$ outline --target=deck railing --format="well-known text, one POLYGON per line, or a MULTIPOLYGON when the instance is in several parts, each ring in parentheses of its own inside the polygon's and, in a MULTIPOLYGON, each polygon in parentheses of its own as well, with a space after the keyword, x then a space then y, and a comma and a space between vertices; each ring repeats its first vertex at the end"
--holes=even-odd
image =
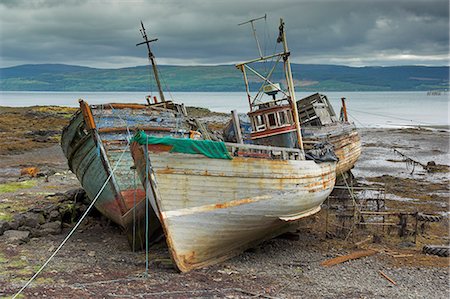
POLYGON ((278 159, 285 160, 305 160, 305 156, 303 151, 299 149, 280 147, 248 144, 228 143, 224 143, 233 156, 255 157, 266 158, 278 159))

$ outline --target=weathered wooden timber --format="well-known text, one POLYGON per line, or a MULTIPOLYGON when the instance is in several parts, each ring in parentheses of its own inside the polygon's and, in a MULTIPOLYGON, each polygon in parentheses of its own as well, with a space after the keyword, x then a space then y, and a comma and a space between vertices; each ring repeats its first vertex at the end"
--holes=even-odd
POLYGON ((170 251, 178 269, 183 272, 217 263, 229 258, 258 243, 288 231, 295 221, 318 212, 322 203, 332 191, 335 181, 335 162, 318 163, 304 159, 303 152, 298 149, 293 149, 226 143, 231 154, 236 149, 250 153, 263 152, 279 153, 265 158, 234 156, 232 160, 206 158, 205 156, 164 151, 152 144, 144 145, 134 142, 131 146, 133 156, 141 181, 149 192, 152 205, 157 208, 157 214, 162 224, 170 251))
POLYGON ((243 134, 242 142, 270 146, 276 146, 290 148, 296 147, 301 149, 310 150, 325 143, 329 143, 333 145, 335 153, 339 160, 336 171, 338 175, 348 172, 355 164, 361 153, 361 145, 360 138, 354 124, 349 122, 344 99, 342 97, 342 118, 338 118, 326 96, 318 93, 309 96, 297 101, 295 95, 295 91, 289 59, 290 53, 287 47, 286 36, 284 28, 284 23, 281 19, 277 41, 283 44, 284 52, 268 56, 264 56, 260 54, 258 58, 241 63, 235 65, 242 72, 249 105, 248 122, 242 122, 239 128, 233 125, 236 121, 230 122, 224 131, 224 140, 241 142, 241 138, 235 138, 243 134), (277 65, 283 59, 283 72, 285 76, 286 86, 284 90, 280 84, 270 81, 277 65), (272 66, 265 76, 248 65, 255 62, 266 61, 270 59, 275 59, 268 64, 272 66), (249 77, 247 70, 262 82, 259 91, 252 94, 249 88, 249 77))
MULTIPOLYGON (((129 151, 128 141, 132 133, 129 128, 138 127, 155 136, 171 136, 188 137, 191 128, 186 118, 175 110, 158 108, 139 104, 115 105, 108 104, 89 107, 85 102, 81 100, 80 105, 82 109, 74 115, 68 126, 64 128, 61 140, 61 145, 70 169, 77 177, 90 199, 94 198, 110 175, 116 165, 116 170, 100 195, 95 205, 98 210, 107 217, 124 228, 133 247, 137 249, 144 246, 145 234, 145 193, 135 173, 133 160, 129 151), (126 151, 118 166, 116 164, 123 151, 126 151)), ((161 228, 158 220, 152 209, 150 209, 150 237, 156 237, 161 228)))
MULTIPOLYGON (((360 137, 354 124, 345 122, 336 121, 325 126, 302 126, 301 130, 304 148, 306 151, 314 148, 316 144, 327 142, 333 145, 334 151, 339 160, 336 170, 338 176, 352 169, 361 154, 361 144, 360 137)), ((251 138, 251 134, 244 133, 254 130, 249 122, 240 121, 240 127, 243 134, 243 140, 247 143, 252 143, 256 142, 259 144, 278 146, 288 148, 292 147, 296 145, 296 136, 293 132, 294 128, 285 126, 277 134, 264 136, 255 140, 251 138)), ((235 141, 235 129, 230 122, 224 130, 224 139, 227 141, 235 141)), ((264 132, 267 134, 267 130, 264 132)))
POLYGON ((336 170, 338 176, 351 170, 361 154, 361 144, 360 137, 354 124, 348 121, 345 103, 345 99, 342 97, 342 110, 340 119, 337 117, 331 104, 326 96, 322 94, 316 93, 297 101, 297 106, 299 111, 299 115, 302 125, 302 134, 305 146, 305 149, 313 148, 315 144, 322 142, 328 142, 333 145, 335 153, 339 160, 336 170))

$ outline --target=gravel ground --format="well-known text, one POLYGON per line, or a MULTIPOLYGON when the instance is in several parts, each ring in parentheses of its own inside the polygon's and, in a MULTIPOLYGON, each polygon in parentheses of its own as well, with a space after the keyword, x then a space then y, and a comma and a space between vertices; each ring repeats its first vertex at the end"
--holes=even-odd
MULTIPOLYGON (((405 247, 403 239, 384 240, 380 243, 364 245, 380 252, 374 255, 329 267, 319 265, 325 260, 358 250, 351 242, 335 239, 326 239, 323 222, 325 210, 300 223, 298 232, 290 237, 277 238, 264 243, 258 247, 220 264, 182 274, 176 272, 169 262, 170 256, 163 241, 150 248, 149 274, 145 277, 145 252, 130 252, 125 236, 120 229, 98 216, 89 217, 63 249, 25 292, 27 298, 65 298, 69 297, 94 298, 244 298, 256 297, 269 298, 449 298, 449 259, 421 254, 421 245, 428 240, 420 237, 417 246, 405 247), (395 258, 385 252, 387 249, 408 256, 403 258, 395 258), (396 285, 383 278, 379 270, 395 281, 396 285)), ((426 175, 407 176, 403 167, 398 163, 389 162, 390 156, 389 143, 399 140, 403 143, 416 139, 419 145, 440 150, 435 159, 441 163, 447 161, 441 155, 448 155, 448 133, 436 133, 409 131, 402 132, 377 129, 362 132, 364 148, 362 156, 354 172, 365 180, 387 174, 399 179, 409 178, 430 183, 447 182, 448 174, 442 173, 430 178, 426 175), (421 135, 426 143, 420 144, 421 135)), ((1 183, 10 181, 17 176, 18 168, 38 163, 42 167, 54 168, 58 174, 50 177, 48 183, 42 178, 36 178, 36 187, 0 194, 0 204, 6 199, 21 201, 29 207, 38 204, 45 204, 45 195, 49 192, 63 192, 78 185, 74 175, 67 171, 66 163, 60 152, 59 146, 55 145, 48 149, 39 149, 19 155, 2 155, 0 166, 9 170, 0 173, 1 183)), ((10 243, 4 237, 0 237, 0 296, 10 296, 24 284, 51 254, 68 232, 67 227, 62 234, 32 239, 28 242, 20 245, 10 243)), ((439 192, 444 195, 434 198, 429 207, 435 206, 434 201, 440 201, 440 210, 448 211, 448 186, 439 192)), ((448 242, 448 218, 444 218, 443 229, 438 230, 441 242, 448 242)), ((418 158, 426 162, 435 157, 424 154, 418 158)), ((420 189, 414 202, 421 203, 420 189)), ((398 201, 407 208, 411 203, 398 201)))

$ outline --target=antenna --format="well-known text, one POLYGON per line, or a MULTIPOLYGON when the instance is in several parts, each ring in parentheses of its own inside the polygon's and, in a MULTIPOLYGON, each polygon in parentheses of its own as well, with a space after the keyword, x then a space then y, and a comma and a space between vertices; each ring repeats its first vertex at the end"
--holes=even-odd
POLYGON ((145 41, 137 44, 135 45, 138 46, 146 43, 147 47, 149 60, 151 61, 152 66, 154 74, 155 80, 157 84, 158 89, 161 101, 165 103, 165 99, 160 82, 157 68, 155 58, 152 52, 150 47, 150 43, 158 40, 157 38, 149 40, 148 39, 142 20, 141 23, 141 27, 140 31, 144 40, 145 41))
POLYGON ((238 26, 240 26, 245 24, 250 23, 252 27, 252 31, 257 45, 260 57, 264 57, 263 56, 259 42, 257 37, 256 30, 255 25, 254 27, 254 22, 258 20, 265 19, 266 21, 267 17, 267 14, 264 15, 264 16, 257 18, 252 19, 248 21, 238 24, 238 26))

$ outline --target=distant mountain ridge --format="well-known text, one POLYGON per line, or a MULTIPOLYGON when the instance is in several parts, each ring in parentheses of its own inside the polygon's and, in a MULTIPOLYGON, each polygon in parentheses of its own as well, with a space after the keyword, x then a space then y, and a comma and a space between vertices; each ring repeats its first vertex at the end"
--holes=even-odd
MULTIPOLYGON (((449 88, 449 66, 434 67, 422 66, 364 67, 353 67, 338 65, 292 64, 292 70, 297 88, 304 91, 413 91, 444 90, 449 88)), ((113 69, 103 69, 72 65, 58 64, 29 64, 0 69, 0 90, 7 91, 141 91, 156 90, 154 82, 150 79, 148 66, 141 66, 113 69)), ((234 65, 202 66, 176 66, 162 65, 158 67, 162 74, 164 88, 173 91, 245 91, 241 72, 236 69, 234 65)), ((250 89, 255 90, 260 89, 261 83, 256 80, 250 80, 250 89)), ((273 73, 273 80, 279 82, 284 80, 281 71, 273 73)), ((254 67, 260 71, 267 70, 267 65, 258 64, 254 67)))

